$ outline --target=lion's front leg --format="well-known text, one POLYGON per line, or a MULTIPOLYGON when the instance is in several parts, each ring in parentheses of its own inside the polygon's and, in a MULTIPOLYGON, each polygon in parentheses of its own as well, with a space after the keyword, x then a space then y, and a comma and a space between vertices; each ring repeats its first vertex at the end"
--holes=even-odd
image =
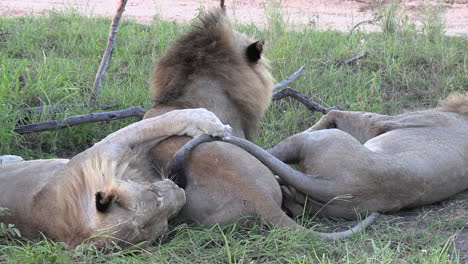
POLYGON ((332 110, 324 116, 313 126, 305 132, 310 132, 319 130, 335 128, 346 132, 357 139, 361 142, 365 142, 374 137, 384 133, 387 127, 386 122, 392 119, 392 117, 373 113, 365 112, 344 111, 332 110))
POLYGON ((226 137, 231 135, 231 126, 223 124, 213 113, 203 108, 193 109, 174 110, 155 117, 145 119, 130 125, 108 136, 97 144, 112 143, 119 145, 132 146, 138 144, 143 144, 149 142, 155 144, 168 137, 176 135, 180 136, 184 135, 194 137, 204 134, 217 137, 226 137))
POLYGON ((227 137, 231 135, 232 129, 229 125, 224 125, 218 118, 215 114, 203 108, 199 108, 197 109, 173 110, 175 111, 179 111, 182 113, 181 122, 185 124, 184 130, 179 132, 178 135, 185 135, 193 137, 199 136, 205 134, 216 137, 227 137))

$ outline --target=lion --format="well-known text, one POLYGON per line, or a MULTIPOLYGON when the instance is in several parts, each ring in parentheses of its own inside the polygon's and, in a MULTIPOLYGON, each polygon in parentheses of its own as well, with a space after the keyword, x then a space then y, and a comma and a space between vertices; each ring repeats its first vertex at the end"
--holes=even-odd
MULTIPOLYGON (((428 110, 412 112, 391 116, 372 113, 333 110, 326 114, 314 126, 302 133, 287 138, 268 151, 283 162, 296 163, 309 176, 307 188, 293 187, 298 191, 308 195, 308 203, 313 210, 317 210, 334 197, 345 194, 353 197, 345 201, 333 201, 319 212, 323 215, 353 219, 357 213, 384 212, 392 212, 426 205, 446 199, 458 193, 468 189, 468 93, 451 96, 440 102, 440 107, 428 110)), ((305 203, 304 195, 291 195, 301 204, 305 203)))
POLYGON ((73 247, 85 242, 91 242, 101 247, 113 242, 123 246, 139 243, 143 241, 152 241, 168 230, 168 219, 175 215, 185 203, 185 192, 168 179, 153 181, 154 172, 150 162, 145 160, 149 147, 173 135, 199 136, 204 133, 223 137, 230 134, 229 126, 223 125, 215 115, 205 109, 191 109, 187 110, 177 110, 132 124, 115 132, 85 151, 69 159, 34 160, 0 165, 0 207, 10 208, 13 216, 0 216, 0 222, 13 224, 20 229, 24 238, 33 239, 41 237, 41 233, 54 240, 64 242, 73 247))
MULTIPOLYGON (((153 75, 152 87, 155 103, 154 107, 146 113, 145 118, 154 117, 175 109, 203 107, 213 112, 223 123, 231 125, 233 135, 251 140, 256 136, 260 121, 271 101, 274 83, 267 61, 262 55, 264 44, 263 40, 254 41, 233 30, 223 10, 215 10, 202 15, 198 24, 177 40, 156 63, 153 75)), ((295 228, 303 228, 281 210, 282 194, 279 185, 271 171, 254 157, 240 148, 221 142, 213 142, 200 145, 187 159, 184 172, 172 179, 184 189, 187 202, 178 215, 178 219, 196 222, 203 225, 223 224, 237 220, 242 216, 260 217, 278 227, 295 228)), ((161 171, 167 172, 169 162, 173 156, 190 138, 186 137, 171 137, 161 142, 152 149, 152 158, 155 166, 159 166, 161 171)), ((365 226, 364 224, 350 231, 336 234, 317 234, 322 237, 335 239, 349 235, 365 226)))
MULTIPOLYGON (((286 184, 282 188, 286 207, 293 215, 302 214, 305 203, 308 209, 321 215, 353 219, 360 214, 395 212, 402 209, 419 207, 443 200, 468 189, 468 93, 460 95, 454 95, 441 102, 438 108, 392 116, 370 113, 333 110, 326 114, 313 126, 304 132, 292 136, 280 142, 266 152, 253 144, 234 138, 227 138, 223 140, 240 146, 256 156, 270 168, 277 173, 286 184), (282 162, 299 165, 300 173, 294 170, 282 162), (349 197, 345 201, 334 197, 349 197)), ((172 166, 174 171, 180 170, 185 155, 198 144, 211 139, 202 137, 192 141, 174 159, 172 166)))

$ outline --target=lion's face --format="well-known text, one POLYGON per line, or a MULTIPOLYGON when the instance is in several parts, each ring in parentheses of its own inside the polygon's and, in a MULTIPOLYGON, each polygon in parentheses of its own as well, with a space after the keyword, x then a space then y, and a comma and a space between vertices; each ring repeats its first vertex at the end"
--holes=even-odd
POLYGON ((152 241, 157 237, 168 231, 168 219, 178 213, 185 203, 185 192, 170 180, 164 180, 159 182, 149 183, 138 183, 131 181, 117 181, 116 187, 112 193, 107 194, 100 192, 96 193, 96 208, 98 212, 99 223, 98 234, 104 235, 94 240, 101 244, 107 244, 111 240, 119 244, 133 244, 145 241, 152 241))

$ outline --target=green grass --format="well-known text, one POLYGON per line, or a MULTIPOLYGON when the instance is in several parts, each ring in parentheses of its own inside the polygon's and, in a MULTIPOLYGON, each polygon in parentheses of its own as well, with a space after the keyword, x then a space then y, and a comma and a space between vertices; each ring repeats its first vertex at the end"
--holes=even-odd
MULTIPOLYGON (((382 10, 384 33, 365 34, 356 29, 352 35, 329 30, 320 32, 306 27, 293 28, 285 23, 277 8, 268 8, 268 26, 261 31, 254 25, 238 25, 239 30, 266 40, 268 47, 265 55, 270 59, 273 73, 277 80, 282 80, 304 64, 308 65, 304 72, 290 85, 325 106, 339 105, 348 110, 371 111, 392 114, 436 105, 438 100, 454 92, 468 90, 468 39, 459 37, 448 37, 443 34, 443 25, 437 16, 428 15, 423 32, 416 30, 412 22, 401 18, 403 14, 394 5, 382 10), (366 50, 369 55, 355 65, 336 65, 330 62, 351 57, 366 50)), ((447 205, 466 212, 468 197, 462 194, 448 202, 381 218, 366 232, 341 241, 331 242, 320 241, 303 233, 276 229, 260 220, 248 219, 224 226, 202 227, 194 225, 174 224, 171 233, 161 238, 149 252, 135 248, 127 250, 100 251, 87 244, 71 251, 63 244, 46 240, 28 241, 0 238, 0 263, 67 263, 71 262, 98 263, 108 262, 125 263, 319 263, 463 263, 468 252, 459 252, 454 248, 457 241, 453 235, 467 230, 468 215, 448 214, 443 210, 447 205)), ((117 129, 137 120, 135 119, 83 125, 57 131, 50 131, 19 136, 12 132, 16 122, 34 122, 91 112, 97 109, 71 108, 57 114, 46 112, 38 116, 23 116, 18 109, 43 104, 59 104, 82 103, 87 100, 106 43, 110 20, 102 18, 85 18, 74 12, 64 13, 49 13, 40 17, 0 18, 0 130, 0 154, 17 154, 29 159, 35 158, 68 157, 81 151, 117 129), (24 86, 18 79, 21 75, 27 79, 24 86)), ((143 25, 130 21, 123 22, 119 29, 115 51, 104 79, 99 102, 103 104, 118 104, 120 108, 138 105, 150 108, 149 81, 153 62, 188 26, 156 19, 151 25, 143 25)), ((302 131, 318 120, 321 114, 311 113, 294 100, 287 99, 272 104, 263 122, 258 144, 269 147, 289 135, 302 131)), ((305 225, 321 231, 330 231, 350 225, 346 221, 304 217, 298 220, 305 225)))

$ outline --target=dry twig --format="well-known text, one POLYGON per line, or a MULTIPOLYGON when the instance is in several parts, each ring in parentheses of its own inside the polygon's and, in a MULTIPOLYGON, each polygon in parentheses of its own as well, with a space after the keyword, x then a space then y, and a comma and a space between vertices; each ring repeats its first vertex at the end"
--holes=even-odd
MULTIPOLYGON (((43 113, 46 109, 48 112, 55 113, 60 112, 66 109, 71 108, 86 107, 86 105, 84 104, 58 104, 56 105, 45 105, 34 107, 25 108, 18 110, 22 113, 27 114, 35 114, 39 115, 43 113)), ((119 105, 99 105, 98 107, 103 110, 106 110, 117 107, 119 105)))
POLYGON ((333 64, 352 64, 358 61, 358 60, 366 58, 368 54, 367 52, 363 52, 351 58, 343 60, 337 60, 332 63, 333 64))
POLYGON ((47 121, 28 125, 20 125, 15 128, 14 132, 22 134, 33 132, 39 132, 49 130, 59 129, 77 125, 87 123, 102 121, 106 121, 120 119, 134 116, 142 118, 146 111, 144 108, 137 106, 126 109, 106 112, 94 113, 72 116, 64 119, 47 121))
POLYGON ((116 14, 115 14, 111 24, 109 36, 106 48, 96 75, 95 80, 93 86, 93 91, 91 95, 89 105, 92 106, 96 105, 97 101, 97 96, 99 95, 103 76, 104 76, 109 61, 112 56, 114 46, 119 23, 126 4, 128 0, 120 0, 119 4, 117 7, 116 14))
POLYGON ((337 109, 341 109, 341 107, 337 106, 332 106, 334 107, 327 108, 311 100, 301 93, 296 90, 289 87, 287 87, 273 94, 273 99, 271 100, 275 101, 279 100, 285 97, 291 97, 297 100, 304 105, 310 110, 313 112, 318 111, 324 114, 325 114, 332 110, 337 109))
POLYGON ((275 83, 274 89, 277 89, 282 87, 286 85, 292 81, 300 75, 306 66, 306 64, 302 66, 298 69, 298 70, 284 80, 276 84, 275 83))

